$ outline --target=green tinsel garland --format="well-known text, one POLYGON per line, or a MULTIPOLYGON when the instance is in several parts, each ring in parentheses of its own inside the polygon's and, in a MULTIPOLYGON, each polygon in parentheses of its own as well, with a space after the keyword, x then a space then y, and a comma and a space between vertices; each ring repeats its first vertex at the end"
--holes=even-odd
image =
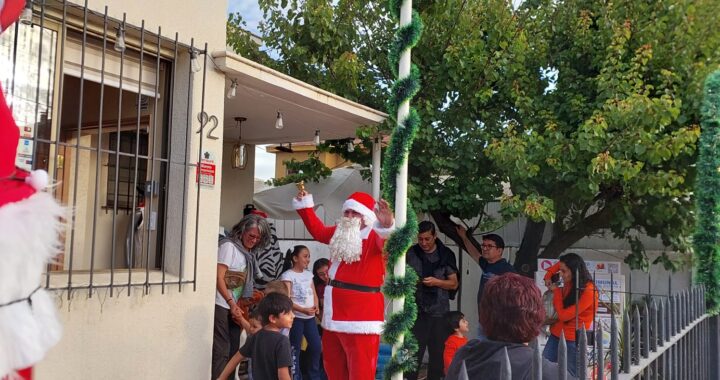
MULTIPOLYGON (((404 298, 404 310, 392 314, 384 326, 383 340, 390 344, 396 344, 401 336, 405 338, 397 351, 385 366, 384 378, 389 379, 399 371, 410 372, 416 369, 416 353, 419 346, 410 332, 417 315, 417 306, 415 300, 415 291, 418 277, 412 268, 407 268, 404 277, 394 275, 393 271, 398 260, 405 260, 405 255, 417 234, 417 218, 412 207, 408 201, 406 224, 394 232, 386 242, 385 249, 388 253, 387 269, 388 277, 383 289, 384 294, 392 299, 404 298)), ((390 144, 386 150, 382 170, 383 196, 395 209, 396 177, 407 156, 420 123, 420 119, 416 110, 411 108, 408 117, 403 120, 397 120, 397 125, 392 134, 390 144)), ((423 27, 419 14, 413 10, 411 23, 400 28, 396 33, 390 49, 389 60, 393 72, 397 78, 399 58, 402 52, 415 46, 421 37, 423 27)), ((420 89, 420 72, 416 66, 412 64, 410 76, 403 78, 398 78, 392 87, 392 95, 388 103, 388 112, 394 117, 400 104, 413 98, 420 89)), ((389 6, 395 18, 399 18, 401 0, 389 0, 389 6)))
POLYGON ((704 92, 705 96, 701 110, 701 133, 699 145, 698 170, 698 178, 696 188, 696 200, 697 222, 696 231, 694 235, 694 249, 697 261, 697 280, 706 286, 706 301, 711 312, 716 313, 720 310, 720 152, 720 98, 720 70, 717 70, 708 76, 705 82, 704 92))

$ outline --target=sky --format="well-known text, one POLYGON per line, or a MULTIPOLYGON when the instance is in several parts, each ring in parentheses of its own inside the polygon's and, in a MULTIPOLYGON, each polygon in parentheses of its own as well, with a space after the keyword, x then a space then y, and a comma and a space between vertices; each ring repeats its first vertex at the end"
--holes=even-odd
MULTIPOLYGON (((248 30, 258 35, 257 28, 258 24, 262 17, 262 14, 256 0, 229 0, 228 5, 228 14, 233 13, 240 12, 247 23, 248 30)), ((275 155, 265 151, 265 146, 261 145, 255 147, 255 177, 265 180, 275 177, 275 155)))
POLYGON ((240 12, 247 24, 248 29, 257 35, 257 27, 259 22, 262 18, 262 14, 257 3, 257 0, 229 0, 228 5, 228 13, 235 13, 240 12))

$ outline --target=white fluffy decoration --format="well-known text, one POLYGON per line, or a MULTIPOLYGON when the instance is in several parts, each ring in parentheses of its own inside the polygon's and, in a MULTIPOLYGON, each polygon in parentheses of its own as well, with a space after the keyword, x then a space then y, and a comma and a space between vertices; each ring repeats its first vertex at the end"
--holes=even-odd
POLYGON ((362 252, 362 238, 360 230, 361 222, 360 218, 343 217, 338 220, 336 229, 333 236, 330 241, 329 248, 330 253, 333 260, 339 260, 349 264, 360 260, 362 252))
MULTIPOLYGON (((0 207, 0 304, 26 298, 41 284, 42 273, 47 264, 59 251, 59 238, 65 211, 49 193, 39 192, 29 198, 0 207)), ((32 306, 27 302, 20 302, 0 308, 0 378, 13 371, 31 366, 41 360, 49 349, 59 341, 61 334, 61 328, 56 315, 56 305, 44 289, 39 289, 32 297, 32 306)))
POLYGON ((46 188, 48 183, 48 173, 43 170, 35 170, 29 173, 31 174, 25 179, 26 183, 33 187, 36 190, 42 190, 46 188))

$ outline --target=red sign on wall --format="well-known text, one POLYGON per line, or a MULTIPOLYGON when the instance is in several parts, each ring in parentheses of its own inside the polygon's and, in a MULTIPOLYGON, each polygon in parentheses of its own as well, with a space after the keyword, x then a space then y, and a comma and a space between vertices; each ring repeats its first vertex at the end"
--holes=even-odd
POLYGON ((196 182, 199 181, 200 185, 210 186, 214 186, 215 182, 216 174, 216 165, 213 160, 203 159, 200 163, 197 168, 196 175, 196 182))

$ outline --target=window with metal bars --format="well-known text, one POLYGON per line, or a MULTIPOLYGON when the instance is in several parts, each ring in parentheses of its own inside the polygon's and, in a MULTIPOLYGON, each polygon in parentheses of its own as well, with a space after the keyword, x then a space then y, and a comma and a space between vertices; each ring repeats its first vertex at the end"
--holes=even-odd
POLYGON ((196 165, 190 142, 193 117, 191 95, 195 92, 204 94, 205 75, 195 77, 190 64, 190 52, 199 49, 179 42, 177 33, 171 38, 164 37, 160 30, 149 32, 142 22, 138 27, 102 14, 69 2, 48 0, 33 3, 33 24, 18 23, 0 37, 0 80, 7 99, 14 103, 13 112, 22 135, 16 164, 25 170, 46 169, 56 185, 49 191, 73 212, 65 232, 62 252, 48 268, 45 286, 51 289, 86 289, 109 288, 111 296, 117 288, 161 286, 163 291, 169 285, 196 284, 197 249, 185 242, 187 234, 198 234, 197 222, 186 217, 199 202, 200 188, 193 182, 196 165), (198 190, 192 200, 187 193, 196 185, 198 190), (125 43, 120 46, 118 29, 122 29, 125 43))
POLYGON ((111 175, 107 175, 107 196, 105 204, 105 208, 113 208, 117 201, 117 209, 132 210, 140 205, 144 205, 145 191, 144 186, 147 173, 147 160, 143 158, 134 159, 133 155, 137 146, 139 155, 147 156, 148 152, 148 134, 142 131, 138 136, 134 132, 124 131, 119 133, 109 133, 109 150, 119 152, 114 154, 109 154, 106 166, 109 173, 118 172, 117 178, 111 175), (117 153, 124 153, 129 155, 121 155, 117 153), (135 183, 142 183, 142 187, 135 183))

